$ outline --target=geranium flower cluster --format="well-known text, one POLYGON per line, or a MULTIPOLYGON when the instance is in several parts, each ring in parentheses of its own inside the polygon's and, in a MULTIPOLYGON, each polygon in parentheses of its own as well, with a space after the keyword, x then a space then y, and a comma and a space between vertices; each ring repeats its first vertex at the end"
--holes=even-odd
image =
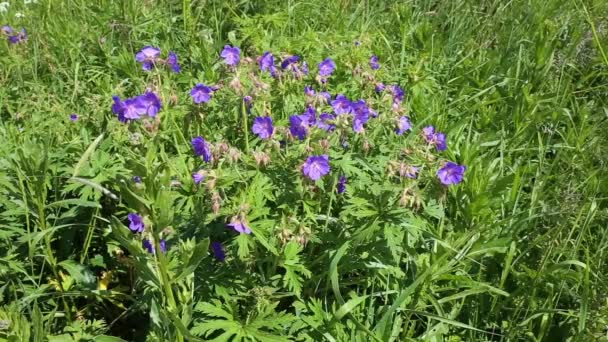
POLYGON ((137 62, 141 63, 143 71, 149 71, 156 67, 161 66, 166 66, 170 68, 173 72, 178 73, 182 70, 178 62, 178 57, 173 51, 169 51, 168 55, 166 59, 161 59, 161 51, 159 48, 151 46, 145 46, 134 56, 137 62))
POLYGON ((22 28, 18 31, 17 31, 10 26, 9 25, 5 25, 1 27, 0 28, 0 33, 5 36, 10 44, 17 44, 23 42, 27 40, 27 33, 25 29, 26 28, 22 28))
POLYGON ((118 119, 122 122, 127 122, 131 120, 137 120, 143 116, 156 117, 157 113, 161 110, 162 106, 160 99, 153 91, 147 91, 143 94, 135 97, 125 99, 124 101, 117 96, 113 96, 112 112, 117 115, 118 119))
MULTIPOLYGON (((380 114, 370 106, 376 100, 354 99, 340 93, 333 96, 327 91, 330 79, 338 68, 336 62, 328 56, 319 63, 315 79, 322 90, 318 91, 305 84, 303 94, 305 106, 303 113, 289 116, 287 127, 275 127, 275 120, 267 113, 253 118, 251 126, 246 125, 260 140, 283 146, 293 141, 307 141, 315 130, 323 131, 325 135, 338 134, 344 147, 349 147, 346 138, 349 134, 364 135, 371 120, 379 120, 380 114)), ((126 123, 144 116, 155 117, 161 109, 161 101, 154 92, 148 91, 141 95, 123 100, 115 95, 112 110, 119 120, 126 123)), ((273 78, 284 79, 292 77, 298 81, 310 74, 307 62, 297 55, 285 55, 279 64, 275 64, 275 57, 269 50, 256 59, 260 75, 268 74, 273 78)), ((378 96, 388 97, 393 119, 379 121, 392 123, 392 130, 396 136, 411 134, 413 127, 411 119, 404 108, 405 92, 398 84, 388 85, 378 82, 372 84, 378 96)), ((230 85, 242 98, 244 107, 250 115, 255 99, 246 93, 238 77, 242 62, 241 49, 226 44, 220 55, 229 73, 233 72, 235 76, 230 85)), ((300 171, 310 185, 333 172, 329 154, 311 154, 302 161, 300 171)), ((136 59, 146 71, 160 65, 169 65, 173 71, 179 71, 176 55, 171 51, 167 60, 160 59, 160 49, 148 45, 136 54, 136 59)), ((214 165, 218 148, 227 151, 232 148, 211 143, 200 135, 191 139, 192 153, 206 163, 214 165)), ((453 185, 463 181, 466 167, 447 160, 436 170, 436 177, 442 185, 453 185)), ((420 131, 421 141, 427 145, 426 154, 434 147, 436 153, 447 150, 446 135, 430 125, 420 131)), ((221 87, 197 83, 189 92, 194 105, 208 104, 221 87)), ((402 179, 417 179, 423 167, 397 161, 388 166, 402 179)), ((242 209, 225 224, 239 233, 246 234, 253 233, 247 222, 247 209, 242 209)), ((205 169, 192 172, 192 181, 196 187, 206 181, 208 173, 205 169)), ((252 154, 258 165, 265 166, 270 160, 269 154, 255 150, 252 154)), ((339 174, 334 190, 339 194, 346 193, 347 176, 339 174)), ((381 67, 379 58, 374 55, 369 58, 369 71, 374 72, 381 67)), ((140 233, 144 226, 132 213, 130 229, 140 233)), ((215 241, 212 249, 218 259, 223 261, 225 256, 220 243, 215 241)), ((268 89, 268 85, 256 80, 256 87, 268 89)), ((233 160, 238 160, 241 152, 236 149, 233 160)), ((248 66, 254 61, 250 58, 243 58, 248 66)), ((320 146, 329 144, 320 140, 320 146)), ((255 75, 254 71, 249 70, 249 75, 255 75)), ((219 206, 217 198, 212 201, 219 206)))

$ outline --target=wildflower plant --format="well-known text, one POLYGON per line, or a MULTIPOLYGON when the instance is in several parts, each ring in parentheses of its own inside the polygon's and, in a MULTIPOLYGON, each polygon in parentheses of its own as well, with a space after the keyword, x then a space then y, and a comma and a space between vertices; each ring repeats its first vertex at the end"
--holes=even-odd
MULTIPOLYGON (((543 120, 575 111, 564 108, 602 87, 599 65, 591 78, 577 78, 580 88, 538 93, 546 83, 526 84, 525 77, 550 73, 552 62, 541 68, 535 65, 559 40, 545 36, 557 28, 548 24, 533 53, 534 67, 524 65, 533 37, 508 38, 518 44, 507 51, 522 51, 515 63, 493 65, 483 59, 505 41, 490 41, 480 52, 446 34, 433 10, 414 17, 430 21, 409 30, 412 8, 395 3, 387 15, 402 21, 384 37, 330 30, 326 35, 308 30, 297 40, 299 13, 314 7, 315 1, 298 4, 276 15, 248 16, 269 4, 216 4, 218 12, 240 18, 204 20, 211 11, 185 1, 178 16, 175 8, 160 16, 155 4, 140 7, 156 14, 163 27, 126 5, 97 20, 105 25, 93 38, 56 46, 68 54, 59 59, 46 47, 54 44, 29 17, 31 12, 62 8, 53 2, 28 7, 23 23, 28 32, 8 25, 1 27, 3 60, 15 63, 2 91, 0 162, 0 250, 7 255, 2 258, 0 297, 18 305, 0 308, 0 340, 9 329, 35 332, 37 340, 98 340, 93 336, 118 335, 125 340, 186 341, 225 340, 272 341, 510 340, 534 330, 542 333, 524 338, 541 340, 558 315, 582 334, 586 328, 577 310, 544 308, 565 295, 577 304, 593 297, 589 283, 600 277, 590 256, 562 253, 556 262, 521 266, 524 256, 540 253, 538 245, 521 246, 529 240, 544 242, 552 227, 512 240, 503 235, 532 221, 546 219, 544 207, 551 207, 529 183, 560 185, 541 165, 561 167, 557 152, 588 147, 582 139, 559 145, 536 130, 519 146, 509 145, 508 133, 525 136, 543 112, 543 120), (527 117, 513 123, 483 116, 480 110, 496 105, 526 109, 527 117), (530 279, 546 301, 522 302, 521 289, 512 290, 521 279, 530 279), (56 78, 68 95, 34 91, 35 79, 50 85, 56 78), (572 94, 571 100, 548 105, 549 94, 572 94), (579 278, 585 295, 576 297, 570 283, 579 278), (455 48, 455 60, 441 61, 441 54, 455 48), (534 149, 534 160, 513 158, 534 149), (492 124, 502 127, 500 132, 480 132, 492 124), (15 94, 32 93, 33 102, 15 94), (455 69, 467 76, 452 78, 455 69), (127 36, 138 42, 126 47, 127 36), (562 271, 565 280, 552 281, 562 271)), ((575 236, 601 209, 584 205, 561 236, 575 236)), ((373 2, 353 11, 348 25, 381 16, 373 2)), ((344 15, 331 1, 326 23, 344 15)), ((583 114, 602 107, 596 102, 577 108, 583 114)), ((577 204, 584 200, 569 193, 562 201, 577 204)), ((602 187, 601 182, 586 181, 579 188, 602 187)), ((567 75, 571 64, 564 63, 559 75, 567 75)), ((595 308, 586 301, 581 312, 595 308)), ((437 6, 438 13, 454 6, 437 6)))

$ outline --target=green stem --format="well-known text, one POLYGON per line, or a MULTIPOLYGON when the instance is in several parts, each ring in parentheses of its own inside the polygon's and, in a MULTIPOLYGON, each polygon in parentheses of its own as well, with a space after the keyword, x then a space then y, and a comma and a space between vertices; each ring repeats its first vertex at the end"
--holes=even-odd
POLYGON ((243 129, 244 133, 245 143, 245 150, 248 155, 249 155, 250 151, 249 146, 248 131, 248 127, 247 120, 248 120, 246 107, 244 101, 242 101, 242 107, 241 105, 242 113, 243 129))
POLYGON ((98 208, 97 207, 91 223, 88 230, 82 255, 81 256, 80 263, 82 264, 86 258, 88 254, 88 250, 90 246, 92 239, 96 223, 96 219, 99 214, 100 209, 98 208))
MULTIPOLYGON (((161 278, 162 285, 168 302, 169 310, 176 314, 179 317, 177 310, 177 306, 168 274, 167 260, 163 252, 161 252, 160 245, 160 239, 158 236, 154 236, 155 251, 157 258, 157 265, 158 265, 161 278)), ((179 331, 177 331, 177 341, 182 342, 184 341, 183 337, 179 331)))

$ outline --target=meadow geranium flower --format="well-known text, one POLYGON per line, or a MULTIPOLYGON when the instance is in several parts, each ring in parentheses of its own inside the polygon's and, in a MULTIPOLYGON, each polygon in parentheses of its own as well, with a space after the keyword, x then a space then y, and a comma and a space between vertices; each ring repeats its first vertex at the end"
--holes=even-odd
POLYGON ((317 94, 316 93, 313 88, 308 85, 306 85, 304 89, 305 96, 309 97, 313 97, 317 94))
POLYGON ((166 63, 170 66, 172 71, 176 73, 179 73, 181 70, 181 68, 178 62, 178 59, 176 54, 172 51, 170 51, 168 55, 166 63))
POLYGON ((210 162, 212 156, 210 146, 208 142, 202 137, 199 136, 192 139, 191 143, 193 147, 196 156, 202 156, 204 161, 206 162, 210 162))
POLYGON ((201 183, 204 179, 205 178, 204 174, 201 169, 201 171, 196 172, 192 174, 192 178, 195 184, 197 185, 201 183))
POLYGON ((5 35, 9 35, 13 33, 13 28, 11 26, 7 25, 4 25, 0 28, 0 32, 5 35))
POLYGON ((372 55, 370 58, 369 64, 372 69, 375 70, 379 69, 380 67, 378 58, 376 55, 372 55))
POLYGON ((221 243, 216 241, 214 241, 211 243, 211 247, 214 257, 218 260, 222 262, 225 261, 225 253, 223 249, 223 247, 221 243))
POLYGON ((327 58, 320 63, 319 64, 319 75, 323 77, 326 77, 331 75, 334 71, 336 67, 336 65, 334 61, 330 58, 327 58))
POLYGON ((140 233, 143 232, 145 227, 144 224, 142 217, 140 216, 136 213, 131 213, 129 214, 128 215, 128 220, 130 221, 129 228, 131 231, 140 233))
POLYGON ((358 133, 363 132, 363 126, 369 119, 369 109, 366 104, 365 100, 359 100, 351 103, 351 107, 354 115, 353 126, 353 130, 358 133))
POLYGON ((319 97, 317 98, 320 98, 322 103, 329 103, 331 100, 331 94, 329 92, 325 91, 319 93, 319 97))
POLYGON ((112 96, 113 100, 112 108, 112 112, 117 115, 118 119, 122 122, 126 122, 127 120, 124 116, 125 109, 125 105, 123 101, 121 100, 119 96, 112 96))
POLYGON ((191 97, 192 97, 195 104, 206 103, 210 101, 212 97, 214 90, 213 88, 200 83, 195 85, 192 89, 190 93, 191 97))
POLYGON ((225 45, 223 50, 221 53, 221 57, 223 58, 227 65, 234 66, 238 65, 240 61, 240 50, 238 47, 234 47, 229 45, 225 45))
POLYGON ((302 168, 303 174, 312 180, 315 181, 319 179, 323 176, 328 174, 330 171, 329 159, 328 155, 320 155, 318 156, 311 156, 307 159, 302 168))
POLYGON ((299 61, 300 59, 300 57, 296 55, 295 55, 285 58, 281 63, 281 67, 282 69, 286 69, 288 68, 299 61))
POLYGON ((444 133, 439 132, 435 132, 435 128, 432 126, 428 126, 423 129, 423 136, 426 141, 430 144, 435 146, 438 151, 442 151, 447 148, 446 137, 444 133))
POLYGON ((442 167, 438 170, 437 175, 441 183, 445 185, 457 184, 461 182, 463 179, 466 168, 464 165, 459 165, 453 162, 449 161, 442 167))
POLYGON ((246 105, 251 105, 253 101, 253 98, 249 95, 247 95, 243 97, 243 100, 246 105))
POLYGON ((403 163, 400 165, 399 174, 401 178, 406 177, 411 179, 415 179, 416 178, 419 171, 419 168, 414 166, 407 165, 403 163))
POLYGON ((291 115, 290 118, 290 131, 292 135, 296 137, 300 140, 304 140, 308 133, 309 128, 308 127, 308 118, 304 117, 300 115, 291 115))
POLYGON ((133 176, 132 178, 133 182, 138 184, 139 182, 140 184, 142 180, 140 176, 133 176))
POLYGON ((260 117, 255 118, 252 128, 253 133, 257 134, 261 139, 267 139, 271 137, 274 133, 274 129, 272 119, 273 118, 266 116, 260 117))
POLYGON ((397 85, 396 84, 392 86, 393 100, 394 103, 400 103, 403 101, 405 93, 404 90, 397 85))
POLYGON ((272 68, 274 68, 274 57, 270 51, 266 51, 261 57, 259 61, 259 65, 260 69, 263 72, 267 72, 265 71, 271 72, 272 68))
MULTIPOLYGON (((143 103, 139 97, 129 98, 122 102, 124 106, 123 117, 128 120, 132 120, 139 119, 142 113, 146 110, 143 103)), ((120 114, 119 117, 120 120, 120 114)))
POLYGON ((161 51, 159 48, 151 46, 144 46, 135 56, 136 61, 142 63, 142 69, 146 71, 150 71, 159 60, 160 55, 161 51))
POLYGON ((303 75, 307 75, 309 74, 309 70, 308 63, 305 61, 303 61, 301 68, 301 72, 303 75))
POLYGON ((352 109, 350 100, 345 96, 341 94, 338 94, 335 99, 336 100, 331 101, 331 105, 335 113, 339 115, 342 114, 346 114, 350 113, 352 109))
POLYGON ((346 184, 347 180, 346 176, 342 175, 339 179, 338 183, 337 184, 337 193, 340 194, 344 193, 346 190, 346 184))
POLYGON ((333 124, 333 120, 335 120, 336 116, 332 114, 327 113, 323 113, 319 116, 319 120, 317 123, 317 127, 326 131, 332 131, 335 129, 335 125, 333 124))
POLYGON ((73 121, 73 122, 78 120, 79 118, 77 114, 73 113, 71 114, 70 115, 70 120, 73 121))
POLYGON ((396 130, 397 135, 403 135, 406 131, 411 130, 411 123, 409 117, 405 116, 401 116, 398 121, 396 130))
MULTIPOLYGON (((152 242, 148 239, 143 239, 142 244, 143 248, 147 250, 150 254, 155 254, 155 248, 152 242)), ((162 238, 159 243, 161 253, 166 253, 166 241, 162 238)))
POLYGON ((378 93, 380 93, 385 89, 385 85, 384 84, 380 82, 381 83, 377 83, 375 87, 375 91, 378 93))
POLYGON ((162 105, 158 97, 155 93, 151 91, 147 91, 147 92, 137 98, 137 101, 139 101, 140 112, 151 117, 155 117, 160 110, 162 105))
POLYGON ((249 234, 251 234, 251 229, 247 226, 245 222, 237 218, 233 218, 233 220, 228 224, 226 225, 232 228, 236 231, 240 233, 249 234))
POLYGON ((303 118, 306 122, 308 126, 312 126, 316 124, 316 109, 312 106, 309 105, 305 111, 305 112, 301 114, 302 120, 303 118))
POLYGON ((24 27, 16 34, 8 36, 9 43, 14 44, 20 43, 21 42, 27 40, 27 33, 24 27))

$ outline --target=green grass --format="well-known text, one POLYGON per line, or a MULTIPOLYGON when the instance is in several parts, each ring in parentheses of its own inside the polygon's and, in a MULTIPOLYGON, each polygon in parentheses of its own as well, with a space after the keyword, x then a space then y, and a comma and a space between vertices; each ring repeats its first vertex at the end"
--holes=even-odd
MULTIPOLYGON (((41 0, 35 4, 11 1, 8 13, 0 13, 0 23, 28 29, 28 42, 15 47, 0 41, 0 304, 0 320, 7 320, 9 328, 0 330, 0 340, 32 341, 107 340, 114 336, 127 340, 207 340, 235 330, 249 340, 410 341, 608 341, 608 151, 608 24, 608 3, 601 1, 264 1, 175 0, 137 1, 41 0), (224 44, 239 45, 245 55, 256 56, 266 51, 302 54, 312 66, 329 55, 342 66, 377 53, 383 66, 376 75, 386 83, 400 83, 407 91, 407 105, 418 129, 430 124, 447 133, 449 146, 444 157, 467 165, 466 181, 432 198, 425 191, 420 219, 399 220, 415 210, 406 209, 392 216, 379 197, 349 198, 338 218, 332 214, 338 199, 302 200, 302 209, 284 208, 319 218, 314 231, 301 233, 308 245, 283 244, 265 212, 253 239, 221 233, 234 261, 221 267, 208 257, 208 238, 218 224, 209 214, 212 199, 163 191, 176 175, 187 181, 193 167, 188 140, 202 131, 249 150, 253 140, 224 122, 240 122, 240 101, 224 97, 208 111, 226 116, 214 121, 204 110, 192 110, 188 93, 194 82, 214 84, 227 78, 218 56, 224 44), (162 93, 163 105, 176 96, 177 103, 164 109, 160 131, 145 135, 146 146, 133 146, 130 131, 111 114, 112 95, 134 96, 150 85, 162 93), (145 209, 153 213, 157 227, 172 227, 175 253, 148 260, 122 224, 128 212, 145 209), (132 56, 145 44, 177 52, 184 72, 162 78, 142 72, 132 56), (147 174, 144 191, 125 187, 133 174, 147 174), (108 291, 97 288, 104 271, 114 273, 108 291), (67 120, 71 112, 81 115, 77 124, 67 120), (365 217, 363 199, 375 214, 365 217)), ((269 186, 262 178, 249 177, 256 165, 249 159, 250 168, 233 172, 225 165, 218 187, 250 188, 239 195, 249 202, 262 201, 269 186)), ((366 82, 341 69, 338 91, 353 95, 357 82, 366 82)), ((288 101, 271 109, 282 121, 302 107, 301 100, 288 101)), ((377 171, 383 156, 365 165, 355 153, 351 165, 377 171)), ((236 202, 223 203, 220 216, 237 207, 236 202)), ((283 85, 299 94, 302 85, 283 85)))

